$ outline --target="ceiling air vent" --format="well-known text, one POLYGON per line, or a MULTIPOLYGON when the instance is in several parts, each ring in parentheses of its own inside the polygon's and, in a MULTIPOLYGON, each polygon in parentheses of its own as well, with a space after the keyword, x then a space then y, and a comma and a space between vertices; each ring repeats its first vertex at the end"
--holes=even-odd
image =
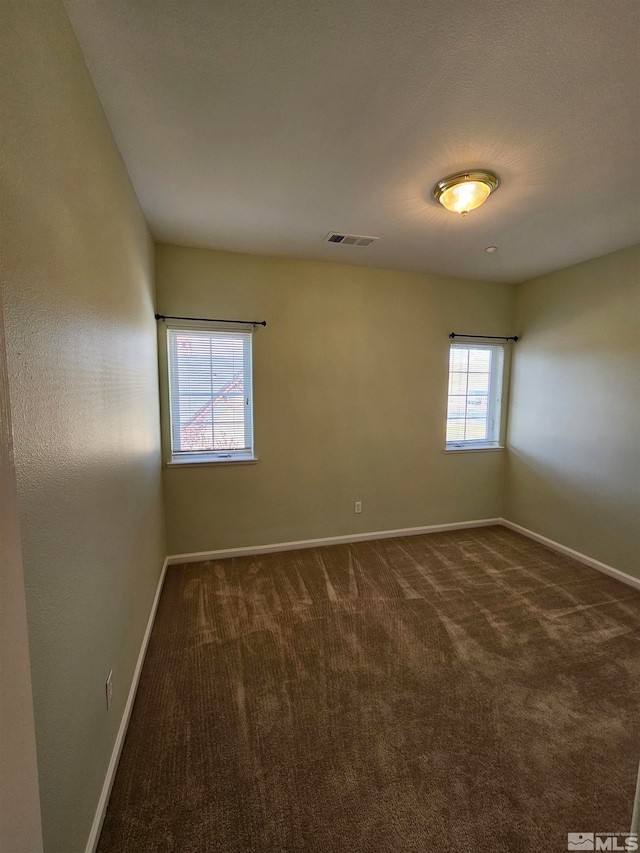
POLYGON ((380 238, 370 236, 346 234, 333 232, 329 232, 329 234, 324 238, 326 242, 339 243, 344 245, 363 246, 361 247, 368 246, 376 241, 380 238))

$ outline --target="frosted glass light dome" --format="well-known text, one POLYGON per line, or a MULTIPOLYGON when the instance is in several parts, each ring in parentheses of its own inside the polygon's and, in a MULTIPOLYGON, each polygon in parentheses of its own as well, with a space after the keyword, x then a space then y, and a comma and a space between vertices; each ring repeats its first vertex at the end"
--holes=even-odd
POLYGON ((499 183, 497 176, 489 171, 469 171, 450 176, 439 181, 433 191, 434 198, 448 210, 465 216, 470 210, 474 210, 484 203, 489 196, 497 187, 499 183))

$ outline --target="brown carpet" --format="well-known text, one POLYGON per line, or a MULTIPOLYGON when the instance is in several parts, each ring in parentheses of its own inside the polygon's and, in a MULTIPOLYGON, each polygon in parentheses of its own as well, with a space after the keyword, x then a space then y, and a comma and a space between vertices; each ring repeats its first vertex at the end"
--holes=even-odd
POLYGON ((629 827, 640 746, 640 592, 505 529, 493 527, 170 567, 99 846, 99 853, 177 851, 374 853, 542 853, 567 850, 567 832, 627 831, 629 827))

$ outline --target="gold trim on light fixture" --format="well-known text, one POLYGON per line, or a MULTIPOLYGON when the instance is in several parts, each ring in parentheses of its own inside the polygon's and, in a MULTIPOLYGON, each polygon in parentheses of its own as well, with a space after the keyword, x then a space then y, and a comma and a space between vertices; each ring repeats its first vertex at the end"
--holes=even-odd
POLYGON ((480 206, 499 185, 499 179, 494 173, 484 170, 470 170, 449 176, 439 181, 433 189, 433 197, 447 209, 465 216, 468 212, 480 206))

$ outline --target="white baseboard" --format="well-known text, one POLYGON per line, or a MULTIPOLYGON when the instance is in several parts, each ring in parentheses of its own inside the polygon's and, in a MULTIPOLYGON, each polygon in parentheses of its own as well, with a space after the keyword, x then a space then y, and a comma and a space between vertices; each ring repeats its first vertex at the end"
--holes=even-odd
POLYGON ((128 726, 150 637, 169 560, 165 558, 150 612, 133 676, 127 700, 109 764, 86 847, 85 853, 95 853, 98 842, 117 768, 128 726))
POLYGON ((501 525, 502 519, 498 518, 492 518, 444 524, 398 529, 352 534, 313 539, 199 552, 174 555, 168 557, 169 565, 203 561, 233 557, 239 557, 340 544, 344 544, 403 536, 408 536, 479 527, 501 525))
POLYGON ((640 579, 636 578, 573 549, 568 547, 506 519, 502 518, 500 521, 502 525, 544 545, 549 548, 610 576, 628 585, 640 590, 640 579))

